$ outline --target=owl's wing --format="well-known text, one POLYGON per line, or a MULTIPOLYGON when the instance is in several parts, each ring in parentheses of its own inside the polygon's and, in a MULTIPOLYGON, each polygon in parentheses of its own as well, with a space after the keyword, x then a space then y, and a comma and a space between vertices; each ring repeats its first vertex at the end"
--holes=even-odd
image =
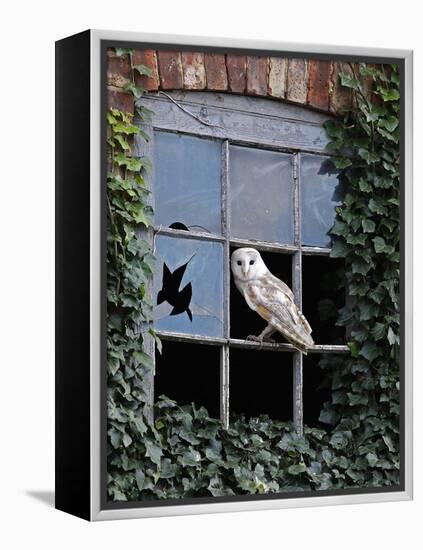
POLYGON ((269 272, 266 277, 266 284, 269 286, 274 286, 279 290, 290 297, 293 301, 294 300, 294 296, 292 290, 281 280, 269 272))
POLYGON ((298 349, 305 353, 309 347, 313 346, 314 342, 311 336, 312 329, 303 314, 296 305, 294 301, 292 291, 286 292, 284 288, 279 285, 275 285, 272 280, 266 277, 259 283, 255 281, 246 285, 245 294, 248 302, 258 314, 276 329, 291 343, 298 349))

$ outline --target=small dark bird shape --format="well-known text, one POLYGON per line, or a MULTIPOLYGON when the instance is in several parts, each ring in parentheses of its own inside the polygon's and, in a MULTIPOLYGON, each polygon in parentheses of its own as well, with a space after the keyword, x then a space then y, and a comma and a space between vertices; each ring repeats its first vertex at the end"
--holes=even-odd
POLYGON ((186 312, 191 322, 193 319, 191 310, 189 308, 192 296, 192 286, 189 282, 182 290, 178 290, 187 266, 193 257, 193 255, 186 263, 179 267, 172 273, 164 262, 163 269, 162 289, 158 292, 157 299, 157 304, 167 301, 173 308, 170 315, 177 315, 181 313, 186 312))
POLYGON ((182 230, 187 231, 189 230, 187 226, 181 222, 173 222, 169 227, 169 228, 178 230, 182 230))

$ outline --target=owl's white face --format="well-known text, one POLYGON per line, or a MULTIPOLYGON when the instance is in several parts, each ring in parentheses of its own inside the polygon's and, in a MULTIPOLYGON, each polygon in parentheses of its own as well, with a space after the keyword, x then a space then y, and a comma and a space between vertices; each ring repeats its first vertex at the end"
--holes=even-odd
POLYGON ((267 273, 268 270, 261 257, 259 252, 252 248, 241 248, 233 251, 231 258, 231 269, 235 278, 241 281, 249 281, 254 279, 258 279, 267 273))

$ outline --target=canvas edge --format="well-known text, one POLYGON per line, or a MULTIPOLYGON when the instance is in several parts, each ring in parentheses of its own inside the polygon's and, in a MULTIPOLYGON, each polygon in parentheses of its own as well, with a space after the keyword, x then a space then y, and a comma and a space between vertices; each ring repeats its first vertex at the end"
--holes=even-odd
POLYGON ((412 238, 412 191, 413 131, 412 127, 413 97, 413 52, 409 50, 278 42, 209 37, 187 36, 100 30, 91 30, 91 87, 90 98, 91 108, 90 131, 91 158, 90 173, 90 225, 90 286, 91 292, 90 315, 91 339, 90 364, 91 400, 90 404, 91 446, 91 521, 246 511, 255 511, 301 507, 372 503, 411 500, 413 496, 413 386, 412 373, 413 317, 412 238), (404 170, 405 186, 405 212, 404 226, 406 238, 405 254, 405 342, 404 399, 405 435, 405 491, 299 498, 246 501, 137 508, 101 509, 101 455, 101 423, 100 418, 101 394, 100 360, 101 356, 100 313, 101 295, 100 248, 101 242, 100 217, 101 132, 101 108, 99 99, 101 95, 100 70, 101 64, 101 40, 112 40, 130 42, 145 42, 185 45, 269 50, 292 51, 308 53, 374 56, 397 58, 405 60, 404 93, 404 113, 403 117, 405 146, 404 170))

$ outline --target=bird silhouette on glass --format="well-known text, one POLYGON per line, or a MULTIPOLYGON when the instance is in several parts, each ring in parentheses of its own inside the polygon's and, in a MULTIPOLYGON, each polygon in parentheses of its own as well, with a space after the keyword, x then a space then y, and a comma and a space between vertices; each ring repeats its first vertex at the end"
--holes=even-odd
POLYGON ((187 266, 188 264, 194 256, 192 256, 187 262, 171 272, 165 262, 163 266, 162 289, 157 293, 157 305, 167 301, 173 308, 170 314, 171 316, 180 314, 186 312, 191 322, 193 321, 192 313, 189 307, 192 299, 192 284, 189 282, 181 291, 179 288, 187 266))

